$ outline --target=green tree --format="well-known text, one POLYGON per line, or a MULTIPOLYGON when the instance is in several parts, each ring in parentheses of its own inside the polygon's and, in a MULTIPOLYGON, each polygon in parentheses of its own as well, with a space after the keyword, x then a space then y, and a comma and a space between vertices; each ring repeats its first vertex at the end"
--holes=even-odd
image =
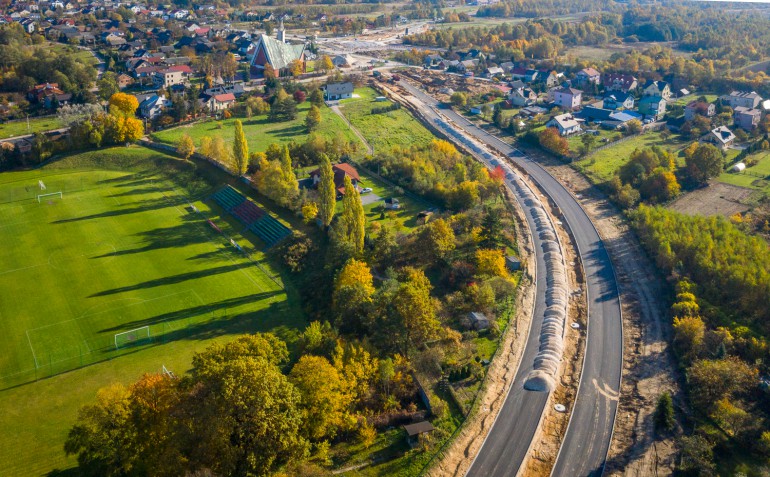
POLYGON ((701 411, 706 412, 713 410, 717 402, 723 399, 732 397, 734 393, 750 389, 756 382, 756 371, 740 359, 732 357, 720 360, 697 360, 688 368, 687 373, 691 391, 690 395, 693 402, 701 411))
POLYGON ((464 108, 467 104, 467 95, 462 92, 454 92, 450 97, 450 101, 452 105, 458 108, 464 108))
POLYGON ((656 431, 671 431, 675 424, 673 401, 670 392, 663 392, 659 397, 656 406, 654 417, 654 423, 656 431))
POLYGON ((400 337, 400 346, 404 355, 408 356, 410 348, 424 344, 426 341, 437 338, 440 330, 440 323, 436 317, 435 305, 430 295, 431 287, 429 280, 420 269, 408 268, 403 271, 404 281, 400 283, 398 291, 393 298, 392 304, 400 337))
POLYGON ((711 144, 700 144, 691 155, 685 157, 687 171, 691 178, 699 183, 704 183, 710 179, 717 176, 722 173, 724 162, 721 151, 711 144))
POLYGON ((323 94, 320 88, 315 88, 310 92, 309 99, 310 103, 320 108, 324 101, 323 94))
POLYGON ((245 173, 248 165, 249 152, 248 151, 248 145, 243 128, 242 122, 236 118, 235 123, 233 151, 233 156, 234 172, 239 176, 245 173))
POLYGON ((99 95, 103 100, 107 100, 114 94, 120 91, 117 79, 117 74, 112 71, 106 71, 102 76, 97 82, 97 86, 99 95))
POLYGON ((359 193, 349 177, 345 175, 344 182, 344 194, 341 214, 338 220, 338 236, 352 245, 354 254, 360 255, 363 251, 365 234, 365 216, 359 193))
POLYGON ((311 105, 311 107, 307 114, 305 121, 305 125, 308 131, 311 132, 318 128, 321 122, 321 113, 319 108, 315 105, 311 105))
POLYGON ((320 173, 320 179, 318 183, 319 206, 318 217, 321 223, 324 227, 328 227, 334 217, 336 202, 336 192, 334 184, 334 173, 330 162, 328 156, 322 153, 319 167, 320 173))
POLYGON ((287 203, 293 200, 298 195, 299 187, 297 179, 293 169, 292 161, 288 146, 284 145, 281 156, 280 165, 286 191, 286 198, 285 200, 287 203))
POLYGON ((596 139, 596 138, 593 134, 589 133, 586 133, 581 136, 581 142, 584 147, 584 149, 586 153, 590 151, 593 147, 595 143, 596 139))
POLYGON ((713 447, 706 438, 700 435, 694 435, 680 438, 680 445, 681 449, 679 469, 686 472, 693 472, 694 475, 701 475, 705 476, 712 475, 715 467, 713 460, 713 447))
POLYGON ((339 317, 339 324, 343 331, 360 332, 365 324, 374 292, 373 279, 370 268, 365 262, 354 259, 349 259, 338 273, 334 283, 333 298, 333 306, 339 317))

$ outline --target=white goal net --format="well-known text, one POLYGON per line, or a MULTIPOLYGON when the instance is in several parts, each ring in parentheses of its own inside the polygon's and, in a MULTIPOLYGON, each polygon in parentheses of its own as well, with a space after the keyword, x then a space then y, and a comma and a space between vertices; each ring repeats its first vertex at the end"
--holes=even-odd
POLYGON ((38 202, 41 203, 44 198, 48 197, 57 196, 61 199, 63 198, 62 192, 54 192, 52 193, 41 194, 37 195, 37 197, 38 202))
POLYGON ((115 334, 114 336, 115 348, 118 349, 148 340, 150 337, 150 330, 149 326, 145 326, 139 328, 115 334))

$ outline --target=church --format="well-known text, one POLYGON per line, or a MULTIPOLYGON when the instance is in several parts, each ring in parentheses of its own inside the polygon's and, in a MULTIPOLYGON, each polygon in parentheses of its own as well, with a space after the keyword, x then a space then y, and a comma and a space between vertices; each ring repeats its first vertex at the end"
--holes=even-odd
POLYGON ((270 64, 276 72, 277 76, 287 76, 291 74, 291 63, 298 59, 302 64, 302 71, 305 72, 306 68, 306 55, 305 44, 292 44, 286 43, 285 36, 285 30, 282 20, 275 39, 264 34, 260 35, 257 40, 254 54, 252 58, 250 67, 252 74, 262 75, 266 64, 270 64))

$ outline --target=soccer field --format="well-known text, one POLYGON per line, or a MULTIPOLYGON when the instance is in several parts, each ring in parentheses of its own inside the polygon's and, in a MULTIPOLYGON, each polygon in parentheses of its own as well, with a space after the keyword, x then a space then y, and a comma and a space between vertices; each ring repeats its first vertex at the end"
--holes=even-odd
MULTIPOLYGON (((280 324, 280 305, 287 298, 280 279, 265 265, 258 267, 210 227, 205 219, 212 218, 222 229, 241 239, 234 229, 203 201, 194 203, 200 213, 194 212, 175 184, 150 172, 42 170, 0 175, 0 323, 0 333, 5 337, 4 352, 0 354, 0 388, 7 388, 175 340, 194 339, 230 332, 233 326, 243 331, 273 328, 280 324), (62 191, 62 196, 54 195, 37 199, 38 194, 62 191), (46 190, 41 192, 38 181, 43 180, 46 190)), ((255 248, 244 241, 241 245, 248 250, 255 248)), ((264 260, 259 251, 252 258, 264 260)))

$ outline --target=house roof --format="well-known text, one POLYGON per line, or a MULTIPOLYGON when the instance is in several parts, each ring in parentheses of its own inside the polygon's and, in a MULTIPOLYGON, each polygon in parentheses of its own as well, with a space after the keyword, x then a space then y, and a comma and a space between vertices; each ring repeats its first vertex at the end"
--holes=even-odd
POLYGON ((350 82, 345 82, 343 83, 331 83, 326 86, 326 90, 327 94, 336 95, 348 93, 352 93, 354 90, 354 85, 350 82))
POLYGON ((549 122, 554 122, 562 129, 568 129, 580 126, 574 115, 569 113, 559 115, 555 116, 549 122))
POLYGON ((235 97, 233 93, 227 93, 223 94, 220 94, 212 96, 214 100, 221 103, 224 102, 228 102, 235 101, 235 97))
POLYGON ((582 73, 587 76, 598 76, 601 74, 595 69, 590 67, 588 68, 584 68, 578 73, 582 73))
POLYGON ((563 87, 561 88, 560 88, 555 91, 556 93, 569 94, 574 96, 580 94, 582 94, 582 91, 574 88, 568 87, 563 87))
POLYGON ((423 421, 417 423, 404 425, 404 428, 407 433, 409 437, 412 437, 435 430, 434 426, 428 421, 423 421))
POLYGON ((710 134, 717 139, 720 143, 724 145, 728 144, 735 139, 735 135, 725 126, 721 126, 711 130, 710 134))
MULTIPOLYGON (((257 48, 261 45, 264 49, 267 60, 273 68, 278 70, 286 68, 295 60, 300 59, 305 49, 305 44, 294 45, 281 42, 269 36, 263 34, 258 37, 257 48)), ((257 55, 253 57, 256 59, 257 55)))
POLYGON ((746 115, 757 116, 761 115, 761 111, 759 109, 743 107, 744 106, 738 106, 734 108, 734 114, 739 115, 737 114, 746 115))

